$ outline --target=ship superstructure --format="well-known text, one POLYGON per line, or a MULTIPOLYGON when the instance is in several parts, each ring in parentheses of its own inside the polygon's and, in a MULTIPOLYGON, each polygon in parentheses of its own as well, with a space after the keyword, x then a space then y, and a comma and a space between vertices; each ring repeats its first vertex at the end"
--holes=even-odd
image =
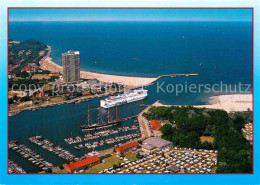
POLYGON ((104 108, 109 108, 125 104, 130 103, 132 102, 141 100, 147 97, 148 95, 148 90, 141 88, 143 89, 137 89, 126 92, 122 94, 116 95, 118 96, 110 96, 104 100, 100 100, 100 106, 104 108))

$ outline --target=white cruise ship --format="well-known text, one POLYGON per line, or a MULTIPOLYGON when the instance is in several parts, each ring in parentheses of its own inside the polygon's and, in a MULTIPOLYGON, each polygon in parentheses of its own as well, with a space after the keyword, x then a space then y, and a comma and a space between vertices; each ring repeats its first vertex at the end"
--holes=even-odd
POLYGON ((100 100, 100 106, 104 108, 108 108, 124 104, 130 103, 132 102, 141 100, 147 97, 148 95, 147 90, 143 89, 137 89, 121 94, 120 94, 116 96, 111 96, 107 98, 104 100, 100 100))

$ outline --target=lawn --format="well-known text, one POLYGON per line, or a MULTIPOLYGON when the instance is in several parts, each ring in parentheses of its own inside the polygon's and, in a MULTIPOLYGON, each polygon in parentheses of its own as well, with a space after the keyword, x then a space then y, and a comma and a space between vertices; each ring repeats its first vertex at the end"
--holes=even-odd
POLYGON ((132 162, 137 160, 136 154, 134 153, 129 152, 125 154, 125 158, 126 156, 129 160, 130 161, 132 162))
POLYGON ((63 101, 63 97, 53 97, 55 98, 50 98, 52 99, 47 102, 49 103, 57 103, 63 101))
POLYGON ((86 170, 85 173, 97 173, 105 169, 107 169, 114 166, 113 165, 113 164, 117 164, 118 166, 118 164, 123 162, 123 161, 116 157, 112 154, 112 156, 108 158, 104 159, 105 162, 95 166, 91 168, 86 170))
POLYGON ((43 50, 39 52, 39 56, 43 56, 45 52, 45 50, 43 50))
POLYGON ((12 79, 15 81, 20 80, 25 78, 20 77, 16 77, 12 79))
POLYGON ((34 74, 32 77, 32 79, 40 79, 38 80, 45 79, 50 79, 50 76, 47 74, 34 74))
POLYGON ((22 97, 27 95, 27 93, 23 91, 10 91, 8 92, 9 98, 11 98, 16 95, 19 97, 22 97))
POLYGON ((45 84, 44 87, 45 92, 46 91, 54 89, 53 88, 53 86, 49 85, 50 84, 45 84))

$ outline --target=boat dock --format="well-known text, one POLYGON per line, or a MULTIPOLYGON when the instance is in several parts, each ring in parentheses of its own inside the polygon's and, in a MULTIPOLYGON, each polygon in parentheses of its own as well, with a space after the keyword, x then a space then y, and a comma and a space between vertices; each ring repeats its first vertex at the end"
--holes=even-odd
POLYGON ((25 174, 26 173, 23 168, 19 166, 19 165, 15 163, 11 160, 8 160, 8 168, 9 166, 8 172, 11 173, 24 173, 25 174))
POLYGON ((48 150, 48 151, 53 153, 59 157, 66 159, 64 160, 73 161, 75 158, 75 156, 68 151, 59 146, 54 146, 54 144, 47 139, 39 140, 42 139, 42 136, 32 136, 34 137, 30 137, 29 140, 30 141, 35 144, 42 147, 44 149, 48 150))
POLYGON ((49 162, 48 162, 43 158, 42 158, 40 154, 38 154, 31 149, 26 146, 22 144, 16 144, 16 142, 12 141, 9 144, 9 148, 18 153, 24 158, 25 158, 29 161, 43 170, 47 170, 49 168, 53 167, 53 164, 49 162))

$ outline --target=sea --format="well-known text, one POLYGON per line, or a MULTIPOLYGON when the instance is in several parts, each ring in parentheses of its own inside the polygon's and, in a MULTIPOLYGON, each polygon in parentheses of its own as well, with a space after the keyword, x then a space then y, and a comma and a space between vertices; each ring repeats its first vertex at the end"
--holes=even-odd
MULTIPOLYGON (((21 41, 32 39, 39 40, 52 47, 51 57, 56 64, 61 64, 61 53, 71 50, 80 50, 81 70, 91 71, 100 73, 144 77, 156 77, 160 75, 183 73, 199 73, 199 76, 184 76, 173 78, 169 77, 161 78, 145 88, 148 89, 148 98, 118 107, 119 117, 134 115, 142 111, 145 107, 140 107, 139 104, 150 105, 159 99, 163 104, 184 105, 205 105, 211 96, 223 94, 241 93, 235 91, 236 85, 243 84, 244 93, 252 93, 252 75, 253 71, 252 56, 252 22, 213 21, 171 22, 162 21, 136 22, 109 22, 9 22, 9 39, 21 41), (196 86, 197 90, 188 90, 191 84, 196 86), (228 90, 224 87, 221 92, 221 84, 227 84, 228 90), (205 84, 213 88, 208 92, 205 84), (197 89, 200 84, 200 90, 197 89)), ((20 143, 27 145, 55 165, 60 165, 66 161, 30 142, 27 137, 41 135, 68 150, 79 157, 91 151, 86 149, 79 151, 74 149, 72 145, 65 143, 63 139, 71 136, 75 137, 83 134, 79 126, 86 123, 87 117, 87 107, 94 108, 99 107, 99 101, 107 97, 100 97, 91 101, 74 104, 65 104, 48 107, 35 111, 24 111, 16 115, 9 117, 9 140, 16 140, 20 143)), ((9 157, 24 168, 28 172, 38 172, 40 169, 20 156, 21 155, 10 150, 9 157)), ((135 123, 132 119, 122 123, 121 126, 130 126, 135 123)), ((96 111, 91 111, 92 123, 96 121, 96 111)), ((101 150, 112 147, 112 145, 96 149, 101 150)), ((103 118, 106 114, 106 110, 102 110, 103 118)))

